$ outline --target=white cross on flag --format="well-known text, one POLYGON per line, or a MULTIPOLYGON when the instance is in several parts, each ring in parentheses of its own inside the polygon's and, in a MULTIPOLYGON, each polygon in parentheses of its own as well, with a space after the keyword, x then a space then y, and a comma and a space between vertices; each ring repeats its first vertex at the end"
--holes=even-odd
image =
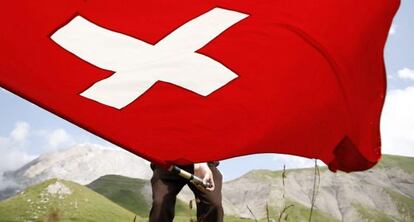
POLYGON ((261 1, 199 0, 161 1, 53 0, 27 1, 3 1, 0 19, 1 30, 0 41, 0 86, 58 115, 95 134, 159 165, 182 164, 217 160, 254 153, 283 153, 321 159, 333 170, 354 171, 370 168, 379 160, 381 153, 379 122, 384 99, 386 82, 383 58, 383 50, 389 28, 399 4, 398 0, 335 1, 329 0, 307 1, 283 1, 265 0, 261 1))

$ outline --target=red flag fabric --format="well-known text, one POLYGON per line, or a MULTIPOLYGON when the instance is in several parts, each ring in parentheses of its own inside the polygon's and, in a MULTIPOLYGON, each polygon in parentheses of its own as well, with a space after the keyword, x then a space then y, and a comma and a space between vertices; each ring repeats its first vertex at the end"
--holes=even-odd
POLYGON ((321 159, 333 170, 352 171, 368 169, 374 165, 381 157, 379 122, 386 89, 386 78, 383 59, 383 50, 390 25, 399 5, 399 0, 352 0, 342 1, 320 0, 298 1, 283 0, 243 1, 220 0, 142 1, 66 0, 54 1, 50 0, 26 1, 15 0, 2 2, 0 45, 0 86, 148 160, 164 166, 216 160, 254 153, 281 153, 321 159))

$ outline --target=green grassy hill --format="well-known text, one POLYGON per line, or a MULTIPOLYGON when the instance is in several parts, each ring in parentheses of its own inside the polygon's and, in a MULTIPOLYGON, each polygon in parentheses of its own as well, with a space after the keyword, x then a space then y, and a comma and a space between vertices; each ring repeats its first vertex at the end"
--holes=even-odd
POLYGON ((146 180, 130 178, 122 176, 114 175, 108 175, 101 177, 86 186, 104 196, 112 201, 117 204, 130 211, 142 216, 147 217, 150 207, 149 199, 145 195, 145 186, 148 186, 148 181, 146 180))
MULTIPOLYGON (((101 177, 91 183, 87 186, 96 192, 106 197, 115 203, 129 210, 142 217, 148 217, 149 212, 151 207, 151 191, 150 182, 146 180, 132 178, 116 175, 107 175, 102 177, 101 177)), ((190 214, 190 210, 187 203, 177 199, 176 208, 176 215, 186 217, 190 214)), ((192 211, 192 216, 196 213, 192 211)))
MULTIPOLYGON (((50 222, 59 221, 107 221, 132 222, 135 215, 131 212, 117 205, 101 195, 93 191, 88 188, 70 181, 52 179, 28 188, 16 196, 0 202, 0 221, 4 222, 39 221, 46 221, 50 222)), ((141 221, 139 218, 137 221, 141 221)))
POLYGON ((406 172, 413 175, 414 173, 414 157, 399 156, 393 155, 383 155, 380 161, 375 167, 376 168, 384 169, 397 168, 401 169, 406 172))

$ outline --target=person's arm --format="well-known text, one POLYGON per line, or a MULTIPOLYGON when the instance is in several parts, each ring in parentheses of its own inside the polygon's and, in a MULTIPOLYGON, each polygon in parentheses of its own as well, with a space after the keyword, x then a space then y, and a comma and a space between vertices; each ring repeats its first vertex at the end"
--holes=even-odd
POLYGON ((203 162, 205 163, 198 163, 194 164, 194 175, 201 178, 202 179, 204 184, 210 183, 211 185, 210 187, 204 188, 208 191, 213 191, 215 188, 214 180, 213 178, 213 174, 207 163, 203 162))

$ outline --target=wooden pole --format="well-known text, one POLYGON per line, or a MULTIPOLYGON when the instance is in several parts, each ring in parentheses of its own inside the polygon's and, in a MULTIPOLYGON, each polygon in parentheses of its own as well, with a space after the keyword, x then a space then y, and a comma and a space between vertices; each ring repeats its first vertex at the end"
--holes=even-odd
POLYGON ((182 169, 175 165, 172 165, 169 169, 169 171, 178 175, 188 180, 192 183, 197 186, 202 186, 204 189, 212 187, 212 184, 209 183, 205 184, 202 179, 182 169))

